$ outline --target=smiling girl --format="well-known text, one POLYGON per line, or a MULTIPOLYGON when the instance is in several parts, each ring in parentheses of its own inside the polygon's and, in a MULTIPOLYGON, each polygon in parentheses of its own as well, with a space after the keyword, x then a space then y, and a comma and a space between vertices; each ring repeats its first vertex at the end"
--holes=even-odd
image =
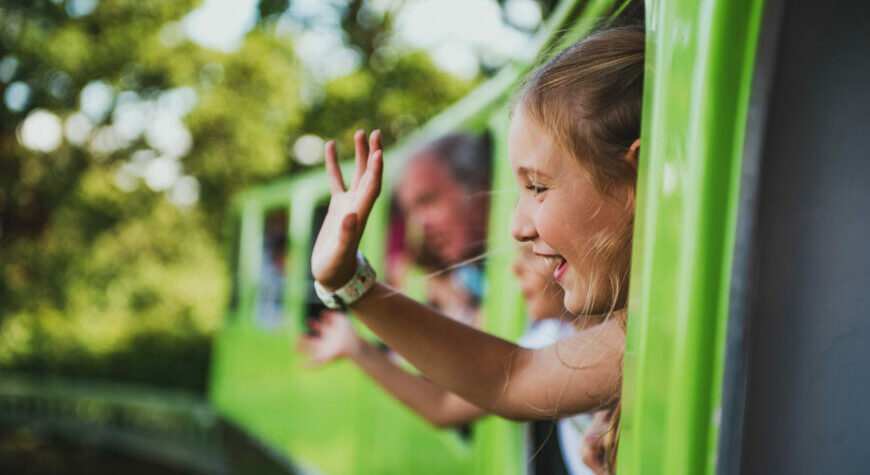
POLYGON ((341 177, 333 143, 326 144, 326 163, 332 194, 328 213, 316 242, 312 258, 312 271, 325 301, 335 304, 337 295, 354 315, 435 383, 487 411, 515 420, 541 419, 568 415, 616 405, 620 393, 625 333, 625 306, 627 298, 644 67, 644 34, 640 28, 624 27, 600 31, 572 46, 538 69, 527 81, 514 106, 509 139, 510 165, 522 190, 511 230, 517 240, 531 242, 535 253, 548 262, 554 277, 565 290, 564 306, 574 314, 600 318, 604 321, 555 344, 539 349, 526 349, 453 321, 373 280, 367 262, 357 257, 357 248, 369 213, 380 190, 383 161, 379 132, 372 133, 367 148, 363 132, 356 135, 356 170, 347 189, 341 177))

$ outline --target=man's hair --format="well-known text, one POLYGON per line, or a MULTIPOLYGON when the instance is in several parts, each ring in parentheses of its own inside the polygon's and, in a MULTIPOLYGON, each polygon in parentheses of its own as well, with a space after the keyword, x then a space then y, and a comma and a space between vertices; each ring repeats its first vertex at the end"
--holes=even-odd
POLYGON ((465 133, 453 133, 441 137, 429 143, 416 153, 415 157, 424 157, 444 166, 454 180, 472 193, 488 191, 490 187, 492 163, 490 138, 488 134, 473 135, 465 133))

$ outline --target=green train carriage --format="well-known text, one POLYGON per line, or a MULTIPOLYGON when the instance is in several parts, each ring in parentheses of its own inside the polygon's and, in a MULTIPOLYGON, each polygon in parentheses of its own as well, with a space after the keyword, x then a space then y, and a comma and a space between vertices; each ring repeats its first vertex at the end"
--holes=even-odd
MULTIPOLYGON (((864 315, 870 310, 859 289, 870 288, 868 253, 859 237, 870 231, 867 194, 861 186, 868 178, 866 119, 870 99, 861 79, 870 74, 870 39, 855 19, 869 14, 867 4, 853 2, 826 9, 807 1, 650 0, 646 2, 647 60, 641 153, 625 365, 619 473, 817 473, 822 467, 836 467, 837 473, 859 473, 867 464, 868 416, 860 402, 870 396, 870 378, 865 367, 854 363, 870 356, 864 315), (793 202, 809 207, 817 218, 846 238, 826 241, 823 232, 809 233, 793 202), (833 241, 846 248, 849 259, 827 251, 833 241), (818 319, 825 308, 837 309, 838 318, 818 319), (806 150, 826 151, 821 164, 806 150), (820 292, 793 292, 812 283, 820 292), (834 102, 844 113, 833 113, 828 104, 834 102), (849 389, 827 390, 828 384, 849 389), (825 178, 813 187, 812 177, 825 178)), ((234 296, 224 327, 216 337, 209 398, 212 406, 225 418, 302 469, 332 473, 524 473, 527 467, 520 425, 491 417, 476 424, 470 442, 453 432, 431 429, 347 362, 316 371, 300 370, 292 342, 305 330, 309 255, 318 213, 329 197, 324 173, 315 172, 250 190, 235 199, 229 222, 233 245, 234 296), (266 324, 256 319, 263 261, 263 232, 270 223, 286 226, 286 278, 279 321, 266 324)), ((507 97, 530 64, 512 64, 483 86, 422 128, 411 140, 387 151, 385 196, 400 158, 422 142, 452 130, 488 132, 494 140, 494 190, 514 187, 506 161, 507 97)), ((489 288, 483 304, 487 331, 514 339, 522 329, 522 306, 509 272, 511 258, 508 226, 515 198, 507 192, 493 195, 486 272, 489 288)), ((537 42, 538 57, 583 37, 604 18, 612 21, 627 3, 595 0, 561 2, 537 42)), ((388 200, 381 198, 372 214, 361 248, 380 271, 389 216, 388 200)))

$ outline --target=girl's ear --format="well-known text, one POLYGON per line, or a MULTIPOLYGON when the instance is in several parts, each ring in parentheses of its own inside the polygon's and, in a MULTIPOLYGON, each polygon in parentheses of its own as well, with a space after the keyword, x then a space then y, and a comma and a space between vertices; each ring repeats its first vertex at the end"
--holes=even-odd
POLYGON ((625 158, 631 165, 637 171, 639 160, 640 137, 632 143, 627 152, 625 158))

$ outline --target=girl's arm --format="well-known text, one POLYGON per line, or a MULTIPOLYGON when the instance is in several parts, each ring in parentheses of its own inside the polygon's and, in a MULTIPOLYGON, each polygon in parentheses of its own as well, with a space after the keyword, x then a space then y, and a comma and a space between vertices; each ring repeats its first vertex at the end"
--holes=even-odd
POLYGON ((322 364, 343 357, 349 358, 394 397, 424 418, 433 426, 441 428, 452 427, 470 422, 486 415, 486 412, 438 386, 418 376, 409 373, 391 361, 386 353, 357 335, 348 318, 338 312, 327 312, 322 319, 312 324, 318 335, 305 337, 299 344, 300 351, 309 354, 315 364, 322 364))
POLYGON ((621 364, 625 335, 615 318, 577 333, 551 346, 535 350, 527 349, 454 321, 378 282, 371 291, 349 309, 390 347, 402 355, 432 381, 483 409, 503 417, 517 420, 538 419, 586 412, 610 404, 619 393, 621 364))
MULTIPOLYGON (((485 410, 511 419, 535 419, 588 411, 611 403, 619 393, 624 334, 618 322, 613 319, 578 333, 552 346, 537 350, 529 350, 453 321, 437 312, 378 283, 365 296, 350 307, 351 311, 389 346, 401 354, 431 380, 485 410)), ((326 167, 332 193, 329 208, 312 253, 312 272, 316 280, 327 289, 334 290, 348 282, 356 270, 356 252, 369 214, 380 190, 383 163, 379 132, 372 133, 367 148, 364 133, 360 131, 355 135, 356 167, 350 186, 346 188, 338 166, 333 142, 326 145, 326 167)))

